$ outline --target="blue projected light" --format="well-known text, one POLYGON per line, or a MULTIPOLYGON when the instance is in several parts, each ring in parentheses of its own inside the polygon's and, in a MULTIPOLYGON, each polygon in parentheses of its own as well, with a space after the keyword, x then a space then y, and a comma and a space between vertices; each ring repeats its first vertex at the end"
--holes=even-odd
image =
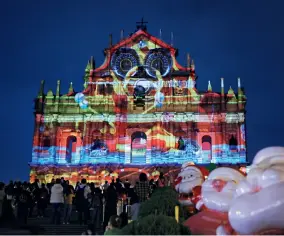
POLYGON ((77 93, 75 96, 75 102, 78 103, 79 103, 85 100, 85 95, 82 93, 77 93))
POLYGON ((146 47, 147 45, 148 44, 144 41, 142 39, 139 43, 139 48, 141 49, 146 47))
POLYGON ((172 59, 170 54, 168 50, 160 49, 154 49, 149 52, 145 59, 146 71, 148 75, 154 78, 156 78, 156 70, 158 70, 163 77, 167 75, 172 67, 172 59))
POLYGON ((69 163, 70 165, 87 164, 114 163, 139 165, 144 164, 182 164, 190 161, 197 164, 220 163, 229 163, 233 164, 242 163, 246 163, 246 154, 244 145, 239 145, 238 148, 241 151, 235 152, 231 151, 229 145, 225 144, 219 145, 212 145, 212 157, 208 157, 208 150, 202 150, 202 147, 198 145, 195 141, 188 139, 184 139, 185 145, 184 150, 171 149, 165 152, 161 152, 160 150, 152 149, 139 154, 139 158, 132 158, 128 159, 128 155, 133 155, 133 152, 123 155, 119 152, 109 152, 106 146, 102 146, 97 149, 92 149, 91 145, 82 146, 76 148, 76 151, 72 152, 70 156, 71 160, 67 161, 67 148, 57 147, 53 146, 48 148, 36 147, 33 148, 33 159, 32 163, 37 164, 64 164, 69 163), (43 150, 43 152, 39 154, 38 150, 43 150))
POLYGON ((154 103, 155 107, 160 108, 164 105, 163 104, 165 97, 163 93, 159 92, 158 91, 155 95, 155 101, 154 103))
POLYGON ((123 78, 124 78, 129 71, 134 67, 139 66, 139 57, 137 53, 134 49, 128 48, 120 48, 112 55, 111 62, 111 66, 117 75, 123 78))
POLYGON ((78 103, 81 109, 87 109, 88 107, 88 101, 86 99, 84 94, 82 93, 77 93, 75 96, 75 102, 78 103))
POLYGON ((80 101, 79 105, 81 109, 87 109, 88 107, 88 102, 89 101, 85 100, 81 102, 80 101))
POLYGON ((42 124, 39 129, 39 130, 41 133, 44 132, 45 128, 42 124))

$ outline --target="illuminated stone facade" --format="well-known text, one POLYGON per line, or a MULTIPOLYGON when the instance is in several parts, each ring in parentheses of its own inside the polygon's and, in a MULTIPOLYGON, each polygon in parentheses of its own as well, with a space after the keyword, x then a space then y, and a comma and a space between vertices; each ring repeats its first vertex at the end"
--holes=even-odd
POLYGON ((57 82, 57 89, 54 95, 51 90, 44 94, 44 80, 35 104, 35 124, 31 168, 31 180, 36 177, 47 180, 57 176, 64 176, 75 181, 83 176, 96 181, 100 181, 112 173, 121 171, 125 172, 127 168, 133 168, 142 171, 157 165, 178 166, 184 162, 191 161, 198 164, 215 163, 246 163, 245 116, 245 110, 246 98, 238 78, 238 91, 236 95, 231 87, 227 93, 224 92, 224 80, 221 79, 221 93, 213 92, 210 81, 206 92, 201 92, 196 89, 196 81, 195 64, 188 55, 187 67, 183 67, 176 61, 177 50, 172 46, 149 34, 145 28, 140 28, 133 34, 114 45, 110 43, 109 48, 105 49, 105 63, 96 69, 94 58, 89 59, 85 72, 84 90, 76 93, 71 82, 68 94, 62 94, 60 90, 60 81, 57 82))

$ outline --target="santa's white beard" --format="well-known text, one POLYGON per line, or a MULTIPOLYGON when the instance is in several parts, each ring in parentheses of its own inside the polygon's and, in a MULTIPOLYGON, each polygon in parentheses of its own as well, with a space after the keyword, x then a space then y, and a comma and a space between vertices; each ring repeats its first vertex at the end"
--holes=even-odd
POLYGON ((256 233, 263 230, 272 229, 284 229, 284 183, 282 182, 267 187, 256 193, 245 193, 237 198, 233 201, 229 211, 229 217, 230 223, 234 230, 241 234, 251 234, 256 233))
POLYGON ((181 182, 177 187, 176 190, 180 193, 187 194, 191 193, 193 188, 197 186, 199 186, 202 184, 203 180, 200 178, 196 178, 196 179, 189 181, 185 182, 181 182))
POLYGON ((218 192, 214 190, 204 190, 206 191, 202 191, 202 200, 205 206, 210 209, 222 212, 226 212, 228 211, 233 198, 233 192, 218 192))

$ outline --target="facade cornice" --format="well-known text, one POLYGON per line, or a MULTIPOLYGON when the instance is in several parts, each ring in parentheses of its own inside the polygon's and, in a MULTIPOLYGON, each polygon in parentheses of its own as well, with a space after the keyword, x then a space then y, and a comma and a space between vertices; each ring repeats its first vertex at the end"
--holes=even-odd
POLYGON ((245 113, 229 113, 207 114, 190 113, 190 112, 185 113, 169 112, 165 113, 161 112, 155 112, 157 113, 145 114, 130 114, 126 115, 120 114, 113 115, 109 114, 77 114, 73 115, 61 114, 50 114, 44 115, 44 122, 57 122, 61 123, 76 122, 118 122, 116 121, 123 122, 133 123, 140 122, 146 123, 151 122, 160 122, 158 121, 167 122, 173 121, 176 122, 186 122, 209 123, 223 122, 230 123, 241 123, 245 121, 245 113))

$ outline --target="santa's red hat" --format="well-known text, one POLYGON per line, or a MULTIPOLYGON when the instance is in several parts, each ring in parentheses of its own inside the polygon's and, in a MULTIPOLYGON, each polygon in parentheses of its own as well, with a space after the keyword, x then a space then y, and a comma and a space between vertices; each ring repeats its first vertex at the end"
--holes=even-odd
POLYGON ((199 172, 203 177, 205 180, 209 174, 209 170, 202 166, 197 166, 193 163, 191 162, 187 162, 189 163, 184 163, 182 166, 181 172, 187 170, 193 169, 199 171, 199 172))
POLYGON ((245 176, 242 172, 233 168, 227 167, 220 167, 218 168, 213 170, 208 176, 208 180, 214 180, 219 179, 229 181, 234 181, 238 183, 239 182, 242 180, 244 180, 245 176))
MULTIPOLYGON (((189 170, 191 170, 191 169, 199 172, 203 178, 205 180, 209 174, 209 170, 204 167, 200 166, 196 166, 194 163, 190 162, 186 163, 185 162, 182 166, 181 172, 189 170)), ((175 180, 174 185, 177 186, 180 182, 181 184, 182 179, 181 175, 180 177, 179 175, 175 180)))

